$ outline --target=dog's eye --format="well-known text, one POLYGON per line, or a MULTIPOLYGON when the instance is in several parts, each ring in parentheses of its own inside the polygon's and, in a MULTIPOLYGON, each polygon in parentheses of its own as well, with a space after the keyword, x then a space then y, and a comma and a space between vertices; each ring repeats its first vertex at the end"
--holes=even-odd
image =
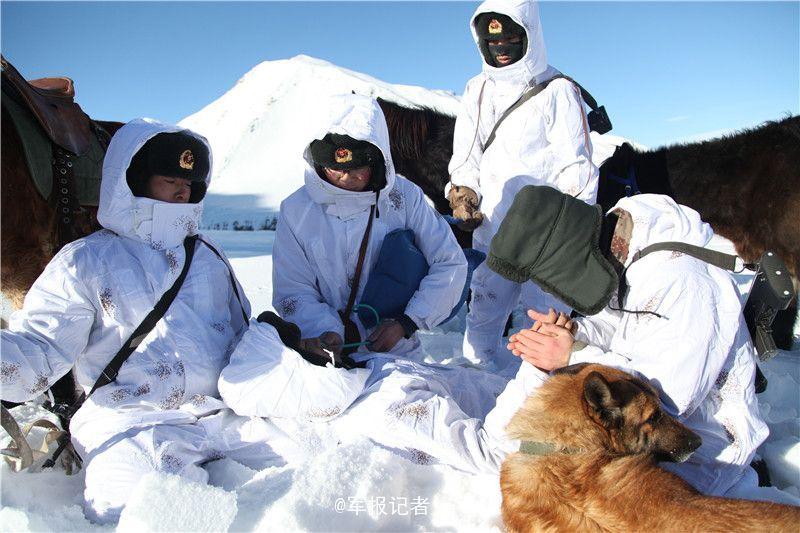
POLYGON ((655 410, 647 420, 647 423, 652 425, 656 424, 660 421, 662 417, 662 412, 659 410, 655 410))

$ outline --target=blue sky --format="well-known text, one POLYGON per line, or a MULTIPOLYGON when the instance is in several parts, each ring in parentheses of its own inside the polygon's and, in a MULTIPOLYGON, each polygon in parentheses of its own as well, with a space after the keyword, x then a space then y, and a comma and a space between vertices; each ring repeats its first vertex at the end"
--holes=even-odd
MULTIPOLYGON (((478 2, 142 2, 2 2, 2 53, 28 78, 65 74, 75 79, 79 104, 94 118, 123 121, 138 116, 151 116, 175 123, 225 93, 240 77, 259 62, 306 54, 391 82, 461 92, 467 80, 480 70, 480 59, 468 29, 468 21, 478 2)), ((608 109, 617 133, 651 146, 742 127, 800 112, 800 2, 544 2, 541 7, 542 23, 550 63, 577 79, 608 109)))

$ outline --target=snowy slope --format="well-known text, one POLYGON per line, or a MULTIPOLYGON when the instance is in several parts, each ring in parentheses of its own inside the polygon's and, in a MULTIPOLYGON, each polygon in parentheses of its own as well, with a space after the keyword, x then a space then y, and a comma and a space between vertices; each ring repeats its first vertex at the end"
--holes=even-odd
POLYGON ((307 127, 318 112, 318 105, 326 96, 353 92, 386 99, 408 107, 426 106, 446 114, 455 115, 460 104, 458 98, 451 93, 404 85, 392 85, 366 75, 341 68, 322 60, 301 55, 290 59, 264 62, 251 69, 227 93, 198 112, 184 119, 180 124, 201 133, 210 140, 214 156, 214 174, 205 209, 204 223, 208 228, 217 223, 249 220, 256 228, 268 217, 277 212, 281 200, 302 185, 302 152, 309 139, 307 127))
MULTIPOLYGON (((212 146, 214 161, 214 173, 210 190, 206 200, 203 224, 205 228, 233 229, 233 222, 259 229, 276 215, 281 201, 302 185, 303 168, 302 153, 310 138, 308 129, 318 114, 326 96, 353 92, 385 99, 407 107, 427 107, 454 117, 460 108, 460 98, 449 92, 405 85, 393 85, 364 74, 342 68, 328 62, 303 55, 289 59, 263 62, 249 71, 223 96, 180 122, 182 126, 195 130, 208 138, 212 146)), ((597 165, 612 155, 617 146, 631 140, 608 134, 602 136, 592 133, 594 150, 593 159, 597 165)))

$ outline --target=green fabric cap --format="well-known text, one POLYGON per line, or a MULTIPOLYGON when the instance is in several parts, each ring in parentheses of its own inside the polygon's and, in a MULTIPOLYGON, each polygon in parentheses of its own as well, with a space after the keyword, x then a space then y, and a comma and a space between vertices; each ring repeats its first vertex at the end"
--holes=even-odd
POLYGON ((531 280, 548 292, 553 294, 582 314, 587 315, 595 314, 605 307, 618 285, 618 277, 612 265, 604 256, 599 247, 599 243, 603 212, 599 205, 589 205, 551 187, 530 185, 522 188, 517 194, 510 209, 492 240, 486 264, 493 270, 507 279, 520 283, 531 280))

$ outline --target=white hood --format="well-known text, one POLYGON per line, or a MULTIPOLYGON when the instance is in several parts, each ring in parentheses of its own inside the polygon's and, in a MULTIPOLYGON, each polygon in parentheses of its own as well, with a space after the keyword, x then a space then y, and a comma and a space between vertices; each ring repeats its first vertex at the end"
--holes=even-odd
POLYGON ((338 188, 320 177, 315 170, 310 151, 310 143, 317 139, 321 139, 328 133, 347 135, 355 139, 369 142, 380 149, 384 158, 386 174, 386 184, 380 191, 391 191, 395 181, 395 170, 391 156, 388 130, 383 113, 375 99, 359 95, 337 95, 326 100, 321 120, 313 128, 309 143, 304 152, 306 164, 304 181, 309 194, 314 201, 326 207, 326 212, 342 217, 348 216, 376 203, 376 191, 353 192, 338 188))
POLYGON ((650 245, 661 242, 678 241, 702 247, 706 246, 714 235, 710 225, 701 220, 699 213, 688 207, 679 205, 672 199, 664 195, 648 194, 640 194, 635 196, 621 199, 612 209, 622 209, 631 214, 633 225, 628 254, 627 265, 636 252, 650 245))
MULTIPOLYGON (((180 246, 186 236, 196 234, 202 214, 203 203, 189 204, 175 204, 132 195, 125 174, 133 157, 149 139, 160 133, 185 132, 197 138, 209 148, 209 158, 211 153, 208 141, 200 135, 180 127, 166 124, 150 119, 135 119, 120 128, 112 138, 104 160, 97 221, 104 227, 120 235, 145 242, 158 250, 180 246)), ((205 179, 207 188, 210 183, 212 165, 209 163, 209 172, 205 179)))
POLYGON ((539 16, 538 2, 529 0, 486 0, 477 9, 472 17, 470 25, 473 38, 480 51, 479 39, 475 26, 476 19, 481 13, 494 12, 506 15, 525 29, 527 36, 527 48, 524 55, 519 61, 504 67, 495 67, 487 63, 481 54, 483 62, 483 71, 486 76, 496 81, 527 84, 534 79, 538 83, 555 75, 557 71, 548 67, 547 58, 539 16))

